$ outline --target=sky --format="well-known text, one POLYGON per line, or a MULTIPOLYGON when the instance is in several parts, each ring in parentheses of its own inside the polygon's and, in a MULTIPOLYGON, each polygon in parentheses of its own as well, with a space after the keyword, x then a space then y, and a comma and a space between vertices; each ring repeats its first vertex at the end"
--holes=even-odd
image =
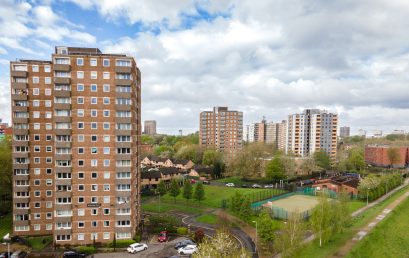
POLYGON ((215 106, 227 106, 232 110, 244 111, 244 124, 259 122, 264 115, 269 121, 279 122, 291 114, 301 112, 306 108, 319 108, 338 113, 340 126, 350 126, 353 134, 362 128, 370 134, 375 130, 381 130, 387 133, 397 129, 409 130, 409 0, 244 0, 235 1, 225 0, 151 0, 147 1, 135 0, 42 0, 22 1, 0 0, 0 108, 3 121, 11 122, 9 62, 19 58, 49 60, 55 46, 75 46, 98 47, 104 52, 129 54, 135 58, 142 75, 142 120, 157 120, 158 133, 177 134, 180 129, 186 134, 197 131, 199 126, 199 113, 204 110, 210 110, 215 106))

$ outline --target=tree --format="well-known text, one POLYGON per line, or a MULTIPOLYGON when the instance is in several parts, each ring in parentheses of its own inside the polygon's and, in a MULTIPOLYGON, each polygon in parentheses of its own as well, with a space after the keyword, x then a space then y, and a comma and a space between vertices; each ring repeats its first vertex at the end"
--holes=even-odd
POLYGON ((12 209, 12 178, 13 174, 12 167, 12 140, 10 136, 7 136, 0 141, 0 201, 1 199, 0 206, 0 215, 9 213, 12 209))
POLYGON ((326 243, 329 239, 331 235, 331 219, 332 213, 330 207, 330 203, 327 198, 325 193, 323 193, 320 197, 319 203, 314 209, 310 218, 312 227, 316 235, 319 240, 319 246, 321 247, 323 243, 326 243))
POLYGON ((216 161, 213 167, 213 179, 215 179, 219 178, 224 174, 225 170, 225 162, 224 164, 223 160, 219 160, 221 161, 216 161))
POLYGON ((249 197, 245 197, 240 207, 240 217, 244 220, 249 220, 253 214, 253 210, 251 208, 251 203, 249 197))
POLYGON ((165 158, 171 158, 174 152, 173 148, 170 146, 165 145, 162 145, 155 147, 154 151, 155 155, 165 158))
POLYGON ((176 202, 176 198, 180 193, 180 188, 177 181, 174 179, 171 180, 171 185, 169 191, 169 195, 173 197, 174 199, 175 204, 176 202))
POLYGON ((234 214, 235 213, 238 214, 240 212, 241 206, 244 200, 244 198, 242 194, 240 192, 236 191, 234 195, 231 197, 230 202, 230 208, 234 214))
POLYGON ((191 199, 192 197, 193 192, 193 188, 191 184, 190 180, 185 180, 183 188, 183 196, 186 200, 187 201, 191 199))
POLYGON ((157 191, 162 197, 165 193, 166 194, 167 191, 165 183, 163 180, 161 180, 158 185, 157 190, 157 191))
POLYGON ((284 171, 285 175, 290 176, 295 174, 295 170, 296 166, 295 161, 293 157, 287 155, 283 155, 281 160, 284 168, 284 171))
POLYGON ((314 158, 315 162, 321 169, 325 169, 326 170, 331 168, 330 159, 327 153, 323 150, 319 150, 314 153, 314 158))
POLYGON ((218 151, 211 149, 204 151, 203 156, 202 162, 204 165, 211 166, 216 166, 214 165, 218 162, 221 162, 223 159, 222 153, 218 151))
POLYGON ((398 148, 392 147, 387 150, 387 154, 390 162, 390 167, 393 168, 393 165, 399 162, 400 162, 400 153, 398 148))
POLYGON ((353 170, 358 172, 364 169, 365 167, 364 155, 363 150, 356 148, 354 148, 349 151, 348 160, 348 164, 350 164, 353 170))
POLYGON ((195 231, 194 238, 195 242, 197 243, 201 243, 205 235, 204 236, 204 232, 203 229, 199 228, 195 231))
POLYGON ((154 138, 152 136, 143 134, 142 136, 141 134, 141 142, 144 144, 154 144, 154 138))
POLYGON ((187 145, 180 147, 178 151, 175 155, 176 158, 181 159, 191 160, 193 162, 197 164, 201 164, 202 162, 203 152, 202 148, 198 145, 194 145, 190 144, 192 145, 187 145))
POLYGON ((277 220, 273 220, 268 212, 264 209, 263 209, 260 214, 258 222, 258 234, 262 241, 266 243, 269 242, 273 241, 276 237, 276 233, 280 228, 281 230, 282 224, 277 220))
POLYGON ((193 254, 193 258, 210 258, 208 257, 215 258, 249 258, 252 256, 243 248, 242 248, 226 229, 222 229, 217 231, 213 238, 206 238, 198 247, 198 251, 193 254))
POLYGON ((265 173, 267 178, 271 180, 277 180, 281 179, 285 177, 284 172, 284 166, 282 162, 281 157, 280 155, 275 155, 273 159, 270 161, 268 163, 266 167, 266 171, 265 173))
POLYGON ((204 200, 205 196, 205 191, 202 183, 198 183, 195 188, 194 195, 194 199, 199 202, 203 200, 204 200))
POLYGON ((310 156, 304 159, 301 165, 301 170, 302 170, 304 174, 310 175, 312 172, 316 170, 316 167, 315 160, 310 156))
POLYGON ((290 215, 287 221, 284 226, 281 230, 276 242, 277 242, 278 248, 281 252, 281 257, 293 257, 299 249, 302 243, 305 233, 306 229, 305 224, 303 220, 298 212, 294 212, 290 214, 290 215))

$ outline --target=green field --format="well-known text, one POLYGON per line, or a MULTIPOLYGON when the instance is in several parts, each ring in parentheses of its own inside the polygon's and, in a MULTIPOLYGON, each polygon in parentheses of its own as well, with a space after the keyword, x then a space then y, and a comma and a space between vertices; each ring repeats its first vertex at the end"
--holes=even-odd
MULTIPOLYGON (((351 226, 345 229, 344 233, 339 233, 332 238, 330 242, 326 244, 321 247, 319 247, 317 240, 316 240, 305 245, 295 257, 296 258, 323 258, 330 257, 348 240, 352 238, 358 231, 361 227, 367 224, 372 220, 387 206, 395 200, 409 188, 405 187, 400 190, 384 201, 371 208, 360 215, 354 218, 353 218, 351 226)), ((360 206, 366 203, 356 204, 350 205, 356 209, 360 206)))
POLYGON ((212 214, 204 214, 206 215, 202 215, 196 218, 197 223, 198 222, 210 224, 216 224, 217 222, 217 216, 212 214))
POLYGON ((408 214, 409 206, 409 199, 406 199, 382 221, 359 243, 355 247, 347 257, 352 258, 364 258, 369 257, 373 258, 392 257, 409 257, 409 237, 408 233, 409 225, 409 218, 408 214))
POLYGON ((162 212, 168 212, 174 210, 182 211, 188 213, 197 214, 202 213, 203 209, 204 208, 197 205, 194 206, 190 205, 186 205, 186 203, 183 203, 183 204, 179 202, 175 204, 172 202, 166 201, 162 201, 159 203, 158 199, 152 200, 152 198, 149 202, 142 203, 142 208, 144 211, 151 212, 161 213, 162 212))
POLYGON ((30 245, 33 249, 33 250, 40 251, 45 247, 52 242, 53 238, 52 236, 43 236, 39 237, 31 237, 27 238, 28 241, 30 245))
POLYGON ((4 215, 6 216, 0 218, 0 240, 8 233, 12 234, 12 223, 13 223, 12 219, 12 215, 11 213, 7 215, 4 215))
MULTIPOLYGON (((273 192, 271 189, 263 189, 241 188, 235 188, 231 187, 219 186, 204 185, 205 193, 205 199, 199 203, 201 205, 210 208, 221 208, 221 203, 223 199, 229 200, 236 192, 238 192, 244 195, 252 195, 257 196, 263 193, 273 192)), ((160 198, 164 202, 169 203, 173 203, 173 197, 167 194, 160 198)), ((176 198, 178 204, 183 204, 181 203, 187 204, 186 199, 184 199, 182 193, 176 198)), ((197 201, 191 200, 188 203, 189 205, 194 204, 199 204, 197 201)), ((274 191, 278 191, 275 188, 274 191)))

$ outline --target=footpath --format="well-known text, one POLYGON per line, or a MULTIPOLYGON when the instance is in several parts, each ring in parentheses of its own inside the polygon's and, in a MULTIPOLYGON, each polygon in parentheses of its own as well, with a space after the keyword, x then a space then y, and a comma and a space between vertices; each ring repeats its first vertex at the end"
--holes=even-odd
MULTIPOLYGON (((359 241, 360 241, 381 221, 403 201, 409 196, 409 190, 405 190, 407 191, 401 195, 378 214, 375 219, 374 219, 368 224, 359 229, 357 234, 351 239, 346 242, 332 257, 333 258, 345 257, 359 241)), ((405 179, 405 183, 401 186, 395 189, 384 196, 380 198, 376 201, 365 207, 358 210, 352 214, 353 218, 357 216, 368 209, 381 202, 390 196, 404 187, 408 185, 409 181, 405 179)))

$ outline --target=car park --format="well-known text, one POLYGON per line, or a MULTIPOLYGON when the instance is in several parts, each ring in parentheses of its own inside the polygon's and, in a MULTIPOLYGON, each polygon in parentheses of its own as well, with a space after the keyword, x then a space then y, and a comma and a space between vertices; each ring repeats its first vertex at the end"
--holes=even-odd
POLYGON ((188 245, 196 245, 195 242, 191 241, 193 240, 186 239, 188 240, 183 240, 175 244, 175 249, 178 249, 184 247, 188 245))
POLYGON ((166 231, 161 231, 158 237, 158 241, 160 242, 164 242, 168 241, 168 232, 166 231))
POLYGON ((257 184, 253 184, 252 187, 253 188, 261 188, 261 185, 257 184))
POLYGON ((135 243, 128 246, 127 251, 128 253, 132 253, 133 254, 147 249, 149 247, 146 244, 142 243, 135 243))
POLYGON ((186 254, 192 254, 196 252, 197 250, 197 246, 195 245, 188 245, 184 247, 178 249, 178 253, 183 255, 186 254))
POLYGON ((229 187, 233 187, 236 185, 233 183, 226 183, 225 186, 229 187))
POLYGON ((88 255, 87 254, 78 252, 76 251, 65 251, 63 254, 63 258, 84 258, 88 255))

